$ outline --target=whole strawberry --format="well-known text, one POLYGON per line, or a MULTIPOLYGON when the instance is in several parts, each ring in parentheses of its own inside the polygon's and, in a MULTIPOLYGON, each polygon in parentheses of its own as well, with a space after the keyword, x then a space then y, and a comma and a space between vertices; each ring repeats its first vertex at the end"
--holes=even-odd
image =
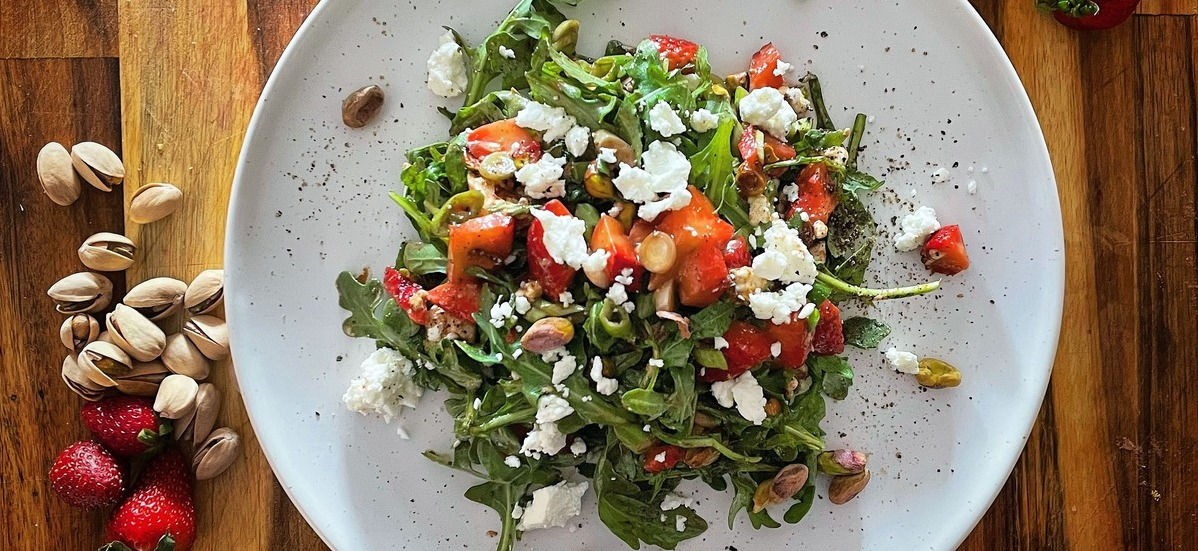
POLYGON ((81 417, 84 424, 95 437, 116 455, 124 457, 133 457, 143 453, 158 443, 163 430, 168 426, 161 423, 153 408, 153 401, 148 398, 122 395, 105 398, 96 402, 89 402, 82 408, 81 417))
POLYGON ((49 472, 49 480, 54 491, 68 504, 85 509, 113 505, 120 499, 124 489, 124 476, 120 466, 111 453, 98 443, 90 441, 74 443, 60 453, 49 472))
POLYGON ((131 549, 135 551, 186 551, 191 548, 196 536, 195 511, 192 495, 193 479, 189 466, 178 449, 170 448, 149 463, 133 493, 116 508, 109 525, 108 536, 113 542, 101 549, 131 549))

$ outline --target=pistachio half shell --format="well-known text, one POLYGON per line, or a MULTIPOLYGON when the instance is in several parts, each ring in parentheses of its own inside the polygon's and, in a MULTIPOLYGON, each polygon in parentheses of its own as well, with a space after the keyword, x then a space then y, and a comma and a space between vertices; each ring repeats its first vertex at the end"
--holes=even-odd
POLYGON ((99 334, 95 340, 99 342, 104 342, 114 344, 111 336, 108 331, 104 330, 99 333, 99 334))
POLYGON ((120 158, 110 149, 100 144, 93 142, 83 142, 71 147, 71 158, 73 166, 82 178, 94 187, 106 192, 112 191, 112 187, 121 184, 125 176, 125 168, 120 158))
POLYGON ((196 398, 196 404, 193 413, 176 422, 176 439, 189 443, 197 450, 207 438, 208 438, 215 426, 221 403, 222 394, 212 383, 204 383, 199 386, 196 398))
POLYGON ((197 449, 194 457, 192 466, 197 480, 205 480, 213 478, 224 472, 237 458, 240 446, 240 436, 234 431, 225 426, 212 432, 197 449))
POLYGON ((182 333, 177 333, 167 337, 166 344, 160 359, 172 373, 185 375, 197 380, 203 380, 208 377, 210 370, 210 362, 192 342, 189 338, 182 333))
POLYGON ((97 385, 109 388, 115 387, 117 384, 114 378, 129 374, 133 369, 133 360, 120 348, 114 344, 98 340, 85 346, 78 356, 78 363, 81 370, 88 379, 97 385))
POLYGON ((123 299, 124 304, 135 309, 152 321, 156 321, 164 319, 175 313, 182 304, 188 285, 179 280, 167 277, 159 277, 144 281, 130 290, 123 299))
POLYGON ((79 177, 74 171, 70 152, 62 145, 56 142, 52 142, 45 145, 41 150, 37 158, 37 171, 40 183, 47 196, 55 203, 62 206, 70 205, 77 200, 81 193, 82 186, 79 177))
POLYGON ((112 283, 107 277, 91 272, 80 272, 68 276, 58 281, 47 291, 47 295, 55 301, 57 311, 66 314, 99 312, 108 306, 112 296, 112 283))
POLYGON ((182 192, 175 186, 165 183, 152 183, 139 188, 133 195, 130 201, 128 212, 130 218, 134 223, 147 224, 162 219, 176 211, 182 202, 182 192))
POLYGON ((118 304, 113 312, 109 313, 106 318, 106 326, 115 344, 125 351, 135 360, 145 362, 153 360, 161 355, 166 345, 166 337, 162 329, 135 309, 124 304, 118 304))
POLYGON ((76 354, 70 354, 64 360, 61 375, 64 382, 68 388, 86 400, 91 401, 98 401, 105 393, 105 387, 97 384, 90 380, 79 366, 76 354))
POLYGON ((226 323, 221 319, 208 315, 200 315, 191 319, 183 326, 182 331, 200 351, 208 359, 216 361, 223 360, 229 356, 229 343, 226 323))
POLYGON ((223 279, 224 275, 223 270, 205 270, 198 275, 187 288, 184 301, 185 308, 193 315, 207 314, 220 306, 223 302, 224 283, 223 279))
POLYGON ((135 362, 133 369, 130 373, 115 379, 118 391, 129 395, 151 397, 156 396, 160 383, 171 373, 159 360, 150 362, 135 362))
POLYGON ((82 263, 90 269, 102 272, 111 272, 122 271, 128 268, 133 264, 136 248, 132 241, 125 236, 113 233, 102 232, 93 235, 86 239, 78 250, 78 255, 82 263))
POLYGON ((195 407, 198 384, 195 380, 183 375, 172 374, 164 378, 158 388, 153 407, 162 417, 169 419, 178 419, 184 417, 193 411, 195 407))
POLYGON ((90 314, 79 313, 68 317, 60 327, 60 337, 63 344, 73 352, 78 352, 85 346, 98 338, 100 330, 98 321, 90 314))

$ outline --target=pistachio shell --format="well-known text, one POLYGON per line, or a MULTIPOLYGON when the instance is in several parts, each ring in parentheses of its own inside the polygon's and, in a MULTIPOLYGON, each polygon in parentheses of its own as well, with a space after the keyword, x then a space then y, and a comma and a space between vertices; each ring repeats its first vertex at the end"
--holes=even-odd
POLYGON ((114 342, 134 359, 143 362, 148 362, 160 356, 166 346, 166 338, 164 332, 155 324, 135 309, 124 304, 118 304, 113 312, 109 313, 106 318, 106 326, 114 342))
POLYGON ((203 380, 208 377, 210 370, 210 362, 192 342, 189 338, 182 333, 177 333, 167 337, 166 346, 161 355, 161 360, 172 373, 185 375, 197 380, 203 380))
POLYGON ((93 235, 86 239, 78 250, 78 255, 82 263, 90 269, 103 272, 111 272, 122 271, 128 268, 133 264, 136 248, 132 241, 125 236, 113 233, 102 232, 93 235))
POLYGON ((376 85, 368 85, 353 92, 343 100, 343 123, 350 128, 361 128, 365 126, 378 114, 385 100, 385 95, 382 89, 376 85))
POLYGON ((147 280, 137 285, 127 293, 123 301, 127 305, 137 310, 149 319, 155 321, 164 319, 175 313, 182 304, 188 285, 179 280, 167 277, 159 277, 147 280))
POLYGON ((108 331, 104 330, 99 333, 99 334, 95 340, 99 342, 104 342, 114 344, 111 336, 108 331))
POLYGON ((110 149, 100 144, 93 142, 82 142, 74 146, 71 150, 71 158, 73 166, 82 178, 94 187, 106 192, 112 191, 112 186, 120 185, 125 175, 125 168, 120 158, 110 149))
POLYGON ((223 279, 224 275, 223 270, 205 270, 198 275, 187 288, 184 301, 185 308, 193 315, 207 314, 220 306, 223 302, 224 283, 223 279))
POLYGON ((68 388, 86 400, 91 401, 97 401, 102 398, 105 392, 105 387, 97 384, 90 380, 79 366, 76 354, 70 354, 64 360, 61 375, 64 382, 68 388))
POLYGON ((64 146, 56 142, 52 142, 45 145, 41 150, 37 158, 37 171, 40 183, 47 196, 55 203, 62 206, 70 205, 77 200, 81 193, 82 186, 80 179, 73 169, 71 155, 64 146))
POLYGON ((96 340, 99 335, 99 324, 95 318, 87 314, 79 313, 66 318, 60 328, 60 339, 67 348, 73 352, 77 352, 91 342, 96 340))
POLYGON ((56 309, 60 312, 66 314, 99 312, 108 306, 112 296, 112 283, 107 277, 91 272, 80 272, 68 276, 58 281, 46 292, 56 303, 56 309))
POLYGON ((193 469, 197 480, 205 480, 213 478, 224 472, 235 461, 239 454, 240 438, 236 432, 228 428, 221 428, 216 430, 199 446, 193 459, 193 469))
POLYGON ((154 403, 154 409, 163 417, 169 419, 177 419, 185 416, 193 411, 195 407, 198 385, 195 380, 183 375, 172 374, 163 379, 159 386, 154 403))
POLYGON ((866 486, 870 479, 870 471, 866 469, 861 472, 854 474, 834 477, 831 482, 828 489, 828 498, 830 502, 836 505, 841 505, 855 498, 866 486))
POLYGON ((78 356, 79 366, 87 378, 97 385, 109 388, 117 386, 114 378, 129 374, 133 368, 133 360, 121 349, 114 344, 98 340, 85 346, 78 356))
POLYGON ((134 223, 145 224, 154 222, 172 214, 180 205, 182 201, 182 192, 175 186, 165 183, 152 183, 139 188, 133 195, 130 201, 128 212, 130 218, 134 223))
POLYGON ((154 397, 162 380, 171 373, 159 360, 150 362, 135 362, 133 370, 129 374, 116 378, 117 389, 122 393, 137 396, 154 397))
POLYGON ((182 331, 200 351, 208 359, 216 361, 223 360, 229 356, 229 344, 227 326, 223 320, 209 315, 200 315, 189 320, 184 326, 182 331))
POLYGON ((210 435, 215 427, 221 404, 222 395, 218 389, 210 383, 203 383, 197 393, 195 412, 189 425, 186 429, 188 432, 187 437, 191 442, 194 448, 199 449, 202 444, 210 435))

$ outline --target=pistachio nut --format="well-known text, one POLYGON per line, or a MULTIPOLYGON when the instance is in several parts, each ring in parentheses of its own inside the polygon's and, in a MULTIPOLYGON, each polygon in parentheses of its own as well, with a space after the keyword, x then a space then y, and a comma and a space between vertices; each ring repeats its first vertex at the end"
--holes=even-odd
POLYGON ((568 319, 559 317, 547 317, 536 321, 521 338, 521 344, 524 350, 531 353, 542 354, 562 347, 569 343, 574 337, 574 326, 568 319))
POLYGON ((184 333, 177 333, 167 337, 166 344, 160 359, 172 373, 185 375, 197 380, 205 380, 210 374, 210 362, 184 333))
POLYGON ((162 380, 171 373, 159 360, 149 362, 135 362, 132 372, 115 379, 117 389, 124 394, 137 396, 154 397, 162 380))
POLYGON ((224 283, 223 279, 224 275, 223 270, 205 270, 198 275, 187 288, 184 300, 185 308, 193 315, 207 314, 219 307, 223 300, 224 283))
POLYGON ((693 469, 700 469, 708 466, 718 460, 721 454, 714 448, 706 447, 700 448, 687 448, 684 455, 683 461, 687 466, 693 469))
POLYGON ((554 49, 569 55, 574 53, 578 41, 580 24, 579 20, 570 19, 564 21, 557 26, 552 33, 551 38, 551 43, 554 49))
POLYGON ((962 376, 959 370, 950 364, 941 360, 929 357, 921 359, 918 364, 919 370, 916 376, 917 382, 922 386, 934 389, 950 388, 959 386, 962 380, 962 376))
POLYGON ((851 475, 837 476, 831 481, 828 491, 828 498, 830 502, 836 505, 840 505, 846 503, 856 497, 866 486, 870 479, 870 471, 866 469, 859 473, 851 475))
POLYGON ((593 138, 594 144, 597 150, 608 149, 612 149, 617 160, 621 163, 635 166, 636 160, 636 153, 629 143, 613 133, 606 130, 596 130, 593 134, 593 138))
POLYGON ((114 342, 134 359, 143 362, 147 362, 159 357, 162 353, 166 344, 166 337, 162 329, 135 309, 124 304, 118 304, 113 311, 106 316, 106 327, 114 342))
POLYGON ((79 354, 78 363, 80 368, 87 378, 96 384, 108 388, 117 386, 114 378, 129 374, 133 368, 133 360, 121 348, 111 343, 98 340, 85 346, 79 354))
POLYGON ((94 341, 103 342, 114 344, 109 332, 105 330, 102 330, 94 341))
POLYGON ((216 477, 225 471, 238 457, 240 445, 240 436, 230 428, 223 427, 214 431, 197 447, 192 466, 197 480, 206 480, 216 477))
POLYGON ((64 382, 68 388, 86 400, 91 401, 98 401, 105 393, 105 387, 97 384, 90 380, 79 366, 78 359, 75 354, 70 354, 64 360, 61 375, 64 382))
POLYGON ((113 186, 120 185, 125 176, 125 168, 120 158, 110 149, 100 144, 93 142, 82 142, 72 147, 71 152, 72 165, 82 178, 94 187, 106 192, 111 192, 113 186))
POLYGON ((353 92, 344 99, 342 104, 344 124, 351 128, 361 128, 367 125, 379 112, 385 100, 385 95, 382 89, 376 85, 368 85, 353 92))
POLYGON ((192 318, 183 326, 182 331, 200 351, 207 358, 214 361, 223 360, 229 356, 229 344, 227 327, 224 321, 216 317, 208 315, 200 315, 192 318))
POLYGON ((192 414, 176 422, 176 439, 191 443, 194 448, 198 449, 211 433, 215 426, 221 403, 221 393, 211 382, 199 385, 196 398, 196 405, 192 414))
POLYGON ((775 503, 780 503, 796 495, 807 483, 809 476, 809 469, 805 464, 798 463, 785 466, 775 475, 771 489, 773 499, 775 503))
POLYGON ((43 147, 38 155, 36 164, 39 180, 44 192, 55 203, 62 206, 70 205, 77 200, 81 193, 82 184, 79 177, 73 169, 71 155, 64 146, 56 142, 50 142, 43 147))
POLYGON ((839 449, 822 452, 818 457, 818 466, 821 471, 830 475, 836 476, 860 473, 866 468, 867 458, 864 454, 858 451, 847 449, 839 449))
POLYGON ((57 282, 47 291, 47 295, 55 301, 57 311, 66 314, 99 312, 108 306, 112 296, 112 283, 107 277, 93 272, 80 272, 65 277, 57 282))
POLYGON ((769 506, 775 504, 773 491, 774 479, 768 479, 759 484, 754 494, 752 501, 752 512, 757 513, 769 506))
POLYGON ((163 417, 169 419, 179 419, 194 411, 198 389, 198 384, 195 380, 183 375, 171 374, 164 378, 161 382, 155 397, 153 409, 163 417))
POLYGON ((188 286, 183 281, 167 277, 159 277, 144 281, 131 289, 123 299, 124 304, 135 309, 152 321, 158 321, 166 318, 175 313, 182 304, 188 286))
POLYGON ((133 264, 136 248, 132 241, 125 236, 113 233, 102 232, 93 235, 86 239, 78 250, 78 255, 82 263, 90 269, 102 272, 111 272, 122 271, 128 268, 133 264))
POLYGON ((68 317, 60 327, 60 337, 63 344, 73 352, 78 352, 85 346, 99 337, 99 322, 90 314, 79 313, 68 317))
POLYGON ((131 198, 128 213, 131 221, 141 224, 152 223, 168 216, 178 209, 182 201, 182 192, 176 187, 167 183, 150 183, 138 189, 131 198))

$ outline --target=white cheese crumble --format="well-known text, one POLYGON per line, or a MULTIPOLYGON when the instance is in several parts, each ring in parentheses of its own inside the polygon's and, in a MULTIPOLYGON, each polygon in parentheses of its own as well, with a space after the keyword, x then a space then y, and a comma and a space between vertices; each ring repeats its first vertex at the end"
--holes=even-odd
POLYGON ((515 59, 516 55, 513 50, 503 45, 499 45, 498 50, 501 57, 509 59, 515 59))
POLYGON ((799 190, 797 184, 791 183, 782 187, 780 191, 782 195, 787 201, 792 203, 797 201, 799 197, 799 190))
POLYGON ((518 295, 513 299, 513 304, 515 312, 521 315, 527 314, 531 309, 531 304, 527 297, 523 295, 518 295))
POLYGON ((513 506, 511 518, 518 520, 523 516, 524 508, 518 504, 513 506))
POLYGON ((554 455, 566 446, 566 436, 560 432, 556 424, 557 423, 536 424, 526 437, 522 444, 521 453, 527 456, 538 458, 543 454, 554 455))
POLYGON ((938 184, 947 182, 950 174, 948 169, 944 167, 941 167, 934 171, 931 176, 931 179, 934 184, 938 184))
POLYGON ((803 115, 812 109, 812 104, 805 95, 801 87, 788 88, 785 94, 785 98, 797 115, 803 115))
POLYGON ((779 357, 782 352, 782 344, 779 342, 772 343, 770 348, 771 356, 775 358, 779 357))
POLYGON ((562 382, 576 371, 577 367, 577 358, 571 354, 567 353, 554 363, 551 379, 552 384, 556 385, 562 382))
POLYGON ((665 101, 659 101, 649 112, 649 119, 650 127, 662 136, 667 138, 685 132, 686 128, 676 111, 665 101))
POLYGON ((543 132, 542 137, 544 141, 551 142, 564 137, 576 124, 576 119, 568 115, 561 107, 553 107, 534 101, 530 101, 516 114, 516 124, 521 127, 543 132))
POLYGON ((833 146, 835 147, 828 148, 822 151, 822 154, 825 158, 834 163, 842 166, 846 164, 848 160, 848 152, 846 148, 842 146, 833 146))
POLYGON ((605 163, 614 164, 618 162, 618 160, 615 154, 615 150, 611 148, 600 148, 599 153, 597 156, 597 160, 605 163))
POLYGON ((589 256, 585 236, 586 225, 584 221, 571 215, 559 216, 549 211, 533 207, 530 212, 541 223, 544 230, 544 244, 547 251, 555 262, 579 269, 589 256))
POLYGON ((663 511, 670 511, 685 506, 691 506, 694 501, 690 498, 672 492, 667 494, 666 494, 661 503, 660 508, 663 511))
POLYGON ((515 172, 516 180, 525 186, 525 194, 531 198, 538 199, 560 197, 565 194, 565 183, 562 177, 566 161, 565 157, 554 157, 546 152, 537 162, 526 164, 515 172))
POLYGON ((910 251, 920 248, 928 236, 940 229, 941 225, 937 219, 935 210, 926 206, 921 206, 914 212, 905 216, 900 223, 902 232, 895 238, 895 248, 900 251, 910 251))
POLYGON ((784 222, 776 218, 764 233, 764 251, 753 260, 753 273, 762 278, 773 281, 811 283, 815 280, 818 270, 814 259, 800 237, 798 230, 791 228, 784 222))
MULTIPOLYGON (((774 292, 764 291, 756 291, 749 295, 749 306, 757 319, 768 320, 779 325, 790 323, 797 313, 800 320, 806 317, 801 315, 808 304, 806 297, 813 287, 809 285, 797 282, 791 284, 779 291, 774 292)), ((808 316, 811 311, 807 311, 808 316)))
POLYGON ((892 346, 885 352, 885 356, 891 367, 898 372, 908 374, 919 374, 919 359, 917 355, 906 351, 902 351, 892 346))
POLYGON ((603 364, 600 357, 595 357, 592 362, 592 366, 589 373, 590 377, 596 384, 596 391, 605 396, 609 396, 615 393, 618 388, 618 380, 603 376, 603 364))
POLYGON ((642 156, 642 167, 634 167, 621 163, 620 174, 612 181, 625 198, 642 205, 638 212, 640 217, 647 221, 653 222, 659 214, 667 210, 675 210, 685 207, 692 199, 688 186, 688 182, 691 166, 685 155, 679 152, 673 145, 659 141, 654 141, 642 156))
POLYGON ((415 408, 424 391, 412 379, 415 367, 411 361, 395 350, 388 348, 379 348, 363 361, 360 374, 352 380, 342 399, 348 409, 365 415, 372 413, 381 414, 385 422, 389 423, 399 415, 404 407, 415 408))
POLYGON ((729 343, 725 338, 717 336, 713 340, 713 348, 716 350, 721 350, 729 348, 729 343))
POLYGON ((565 136, 565 143, 567 151, 574 157, 580 157, 585 154, 589 145, 591 136, 590 130, 584 126, 575 126, 568 131, 565 136))
POLYGON ((586 481, 571 483, 564 481, 556 485, 541 488, 533 492, 531 502, 524 508, 518 529, 524 531, 565 526, 569 520, 581 513, 581 501, 589 486, 586 481))
POLYGON ((796 112, 779 90, 772 88, 758 88, 741 99, 738 105, 741 118, 744 122, 758 127, 779 139, 785 139, 798 119, 796 112))
POLYGON ((576 438, 570 447, 570 450, 573 455, 581 455, 587 453, 587 447, 585 442, 580 438, 576 438))
POLYGON ((779 59, 776 63, 776 66, 772 73, 776 76, 783 76, 789 72, 793 68, 792 64, 785 62, 779 59))
POLYGON ((678 515, 675 519, 675 527, 677 532, 684 532, 686 528, 687 520, 686 516, 678 515))
POLYGON ((767 401, 761 388, 751 372, 747 372, 734 379, 712 383, 712 394, 723 408, 732 408, 734 404, 739 413, 747 420, 757 425, 761 425, 766 418, 765 406, 767 401))
POLYGON ((509 467, 514 468, 518 468, 522 465, 521 460, 518 456, 513 455, 505 456, 504 463, 509 467))
POLYGON ((714 129, 719 125, 719 117, 704 107, 692 112, 690 116, 691 127, 697 132, 704 133, 714 129))
POLYGON ((606 294, 606 298, 610 299, 615 305, 619 306, 624 304, 627 302, 628 298, 625 285, 618 282, 613 284, 608 290, 606 294))
POLYGON ((430 56, 427 62, 428 75, 427 86, 434 94, 447 98, 451 98, 462 94, 468 84, 468 78, 465 54, 461 47, 455 41, 452 32, 447 31, 440 39, 440 43, 438 47, 430 56))
POLYGON ((536 423, 541 425, 554 423, 569 416, 574 410, 565 399, 555 395, 549 394, 542 394, 538 400, 538 409, 536 413, 536 423))
POLYGON ((492 306, 490 312, 490 323, 497 328, 503 328, 512 316, 514 310, 512 302, 507 301, 497 302, 492 306))
POLYGON ((559 296, 559 300, 563 307, 567 307, 571 306, 574 302, 574 298, 571 292, 567 291, 563 291, 559 296))

